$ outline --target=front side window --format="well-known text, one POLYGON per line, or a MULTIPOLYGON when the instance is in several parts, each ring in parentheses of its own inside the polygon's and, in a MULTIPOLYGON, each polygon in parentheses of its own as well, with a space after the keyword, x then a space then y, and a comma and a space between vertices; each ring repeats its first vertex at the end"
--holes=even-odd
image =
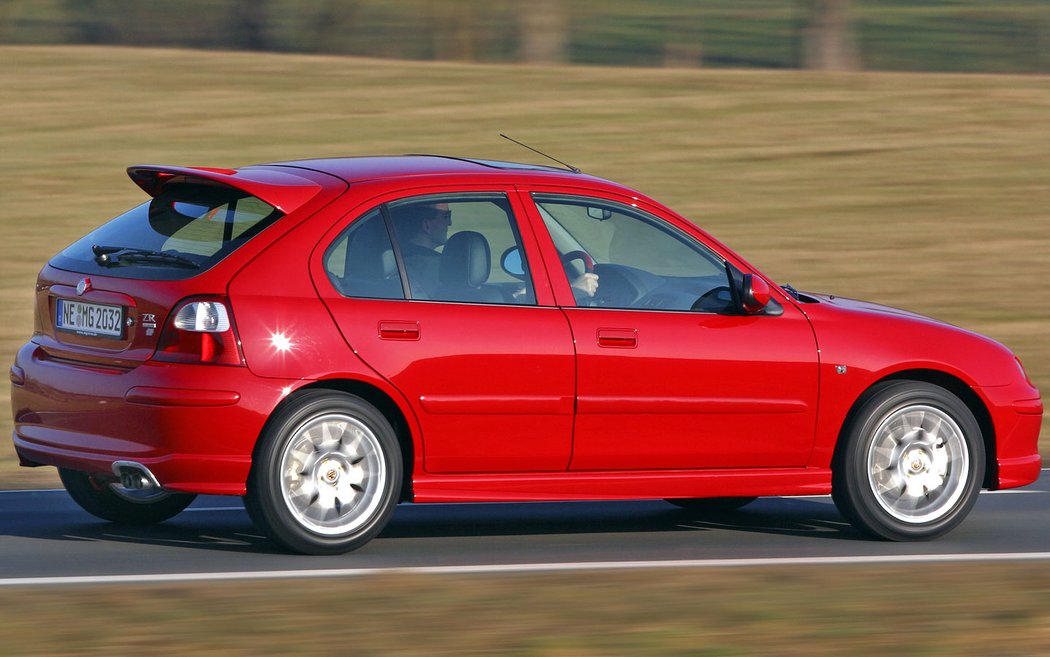
POLYGON ((614 308, 722 312, 733 306, 725 261, 694 239, 666 222, 637 208, 600 199, 536 194, 534 200, 562 260, 563 270, 571 286, 578 305, 614 308))
POLYGON ((230 187, 197 183, 170 183, 153 199, 115 218, 66 248, 51 261, 55 267, 85 273, 95 273, 118 277, 154 280, 171 280, 189 277, 210 268, 284 215, 279 210, 257 198, 230 187))

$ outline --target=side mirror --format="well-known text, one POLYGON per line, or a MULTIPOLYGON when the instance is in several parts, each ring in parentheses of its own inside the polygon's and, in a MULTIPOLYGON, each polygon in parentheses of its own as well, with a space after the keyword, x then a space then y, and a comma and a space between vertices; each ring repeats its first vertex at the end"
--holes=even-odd
POLYGON ((771 300, 771 291, 767 283, 762 279, 750 274, 745 274, 742 281, 741 300, 741 305, 744 311, 750 314, 757 314, 762 312, 769 304, 771 300))
POLYGON ((518 247, 512 247, 504 251, 501 257, 500 262, 502 269, 507 273, 517 278, 523 279, 525 276, 524 263, 522 259, 521 253, 518 247))

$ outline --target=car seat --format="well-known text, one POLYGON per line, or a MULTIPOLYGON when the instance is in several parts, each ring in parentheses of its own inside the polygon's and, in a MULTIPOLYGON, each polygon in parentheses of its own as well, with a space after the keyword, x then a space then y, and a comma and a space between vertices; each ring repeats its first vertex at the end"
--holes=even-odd
POLYGON ((438 299, 452 301, 491 302, 500 303, 504 301, 503 296, 497 288, 486 285, 491 267, 491 257, 489 243, 482 234, 475 231, 460 231, 449 238, 443 249, 439 269, 439 282, 438 299))

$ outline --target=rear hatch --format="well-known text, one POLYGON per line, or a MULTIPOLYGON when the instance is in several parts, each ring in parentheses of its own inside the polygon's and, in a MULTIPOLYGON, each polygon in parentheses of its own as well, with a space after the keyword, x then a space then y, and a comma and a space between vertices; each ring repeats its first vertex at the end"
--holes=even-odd
POLYGON ((221 298, 233 273, 283 231, 268 229, 288 214, 309 204, 323 190, 320 184, 293 171, 262 167, 238 170, 194 169, 140 165, 127 170, 131 178, 153 198, 104 224, 56 255, 40 273, 37 285, 34 341, 53 359, 126 369, 151 358, 171 312, 181 300, 189 298, 221 298))

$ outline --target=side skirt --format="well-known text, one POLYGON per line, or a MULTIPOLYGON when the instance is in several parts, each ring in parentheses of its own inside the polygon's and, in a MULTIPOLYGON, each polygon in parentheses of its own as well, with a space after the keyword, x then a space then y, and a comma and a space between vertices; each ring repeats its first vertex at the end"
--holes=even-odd
POLYGON ((770 468, 766 469, 683 470, 566 472, 550 473, 447 474, 418 473, 413 477, 414 502, 501 502, 640 499, 802 495, 823 495, 831 492, 831 470, 826 468, 770 468))

